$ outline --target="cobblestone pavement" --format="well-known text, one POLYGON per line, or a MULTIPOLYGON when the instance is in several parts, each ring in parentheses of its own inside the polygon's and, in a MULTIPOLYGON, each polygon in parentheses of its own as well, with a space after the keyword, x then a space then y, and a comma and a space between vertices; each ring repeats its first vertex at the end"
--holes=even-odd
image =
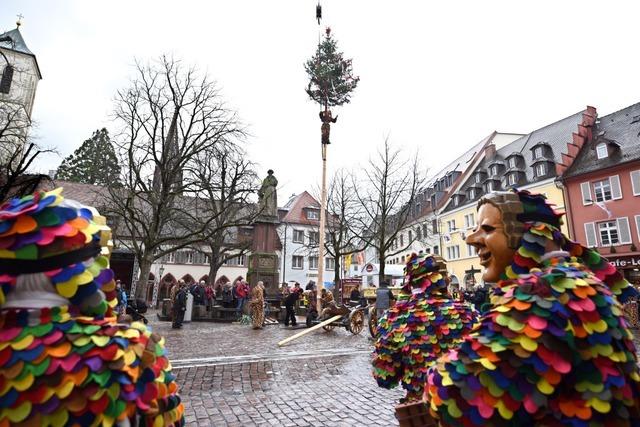
POLYGON ((285 329, 280 325, 267 326, 262 330, 254 330, 248 325, 212 323, 197 323, 185 324, 182 330, 172 330, 169 323, 155 320, 155 315, 150 315, 152 329, 165 337, 167 349, 173 365, 186 409, 186 421, 189 426, 359 426, 384 426, 397 425, 394 415, 394 406, 403 393, 397 389, 391 391, 378 388, 370 373, 370 354, 372 346, 366 330, 356 337, 343 329, 314 332, 281 348, 277 348, 277 342, 302 330, 285 329))

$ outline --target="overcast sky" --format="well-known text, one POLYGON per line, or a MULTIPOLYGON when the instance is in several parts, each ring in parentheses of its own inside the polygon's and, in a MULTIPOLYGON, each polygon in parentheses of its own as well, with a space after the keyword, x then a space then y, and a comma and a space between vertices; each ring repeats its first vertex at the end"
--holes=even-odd
MULTIPOLYGON (((354 72, 362 78, 350 104, 337 108, 338 122, 332 128, 328 171, 364 163, 386 138, 410 152, 419 148, 421 163, 433 173, 493 131, 526 133, 593 105, 601 116, 640 101, 640 57, 637 40, 638 2, 544 1, 387 1, 323 0, 323 27, 330 26, 345 56, 353 58, 354 72)), ((55 146, 64 157, 72 152, 99 127, 115 128, 109 118, 116 89, 127 86, 134 58, 148 59, 166 52, 198 66, 217 81, 225 98, 250 128, 250 155, 260 166, 261 176, 271 167, 280 182, 280 205, 291 195, 316 186, 320 179, 320 124, 317 106, 307 98, 303 64, 314 52, 318 39, 318 26, 315 20, 315 0, 266 1, 262 0, 170 1, 0 0, 0 29, 13 29, 18 12, 24 15, 21 31, 29 48, 36 54, 43 76, 36 97, 34 115, 42 144, 55 146)), ((62 158, 48 158, 37 165, 43 171, 57 166, 62 158)))

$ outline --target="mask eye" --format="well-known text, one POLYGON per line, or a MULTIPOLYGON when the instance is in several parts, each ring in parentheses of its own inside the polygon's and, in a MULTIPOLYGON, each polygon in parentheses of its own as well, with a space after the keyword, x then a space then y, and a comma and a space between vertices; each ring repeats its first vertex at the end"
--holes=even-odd
POLYGON ((481 227, 484 232, 489 233, 493 232, 496 228, 492 226, 488 225, 484 224, 486 225, 482 225, 481 227))

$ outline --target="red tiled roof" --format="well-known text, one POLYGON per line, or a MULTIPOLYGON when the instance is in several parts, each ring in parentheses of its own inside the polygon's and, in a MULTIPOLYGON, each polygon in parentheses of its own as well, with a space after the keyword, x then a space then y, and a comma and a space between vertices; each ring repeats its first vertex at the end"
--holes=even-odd
POLYGON ((318 226, 319 224, 319 220, 308 220, 306 214, 306 209, 311 208, 319 210, 320 208, 320 203, 306 191, 296 196, 292 203, 290 208, 282 219, 282 222, 318 226))

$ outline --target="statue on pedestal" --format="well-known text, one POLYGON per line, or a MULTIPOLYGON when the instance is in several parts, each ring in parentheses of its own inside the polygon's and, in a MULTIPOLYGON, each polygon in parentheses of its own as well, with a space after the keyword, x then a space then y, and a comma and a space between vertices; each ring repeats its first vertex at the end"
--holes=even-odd
POLYGON ((267 217, 277 217, 277 196, 276 189, 278 181, 273 174, 273 170, 269 169, 268 172, 268 176, 263 180, 261 188, 258 192, 259 198, 260 216, 267 217))

